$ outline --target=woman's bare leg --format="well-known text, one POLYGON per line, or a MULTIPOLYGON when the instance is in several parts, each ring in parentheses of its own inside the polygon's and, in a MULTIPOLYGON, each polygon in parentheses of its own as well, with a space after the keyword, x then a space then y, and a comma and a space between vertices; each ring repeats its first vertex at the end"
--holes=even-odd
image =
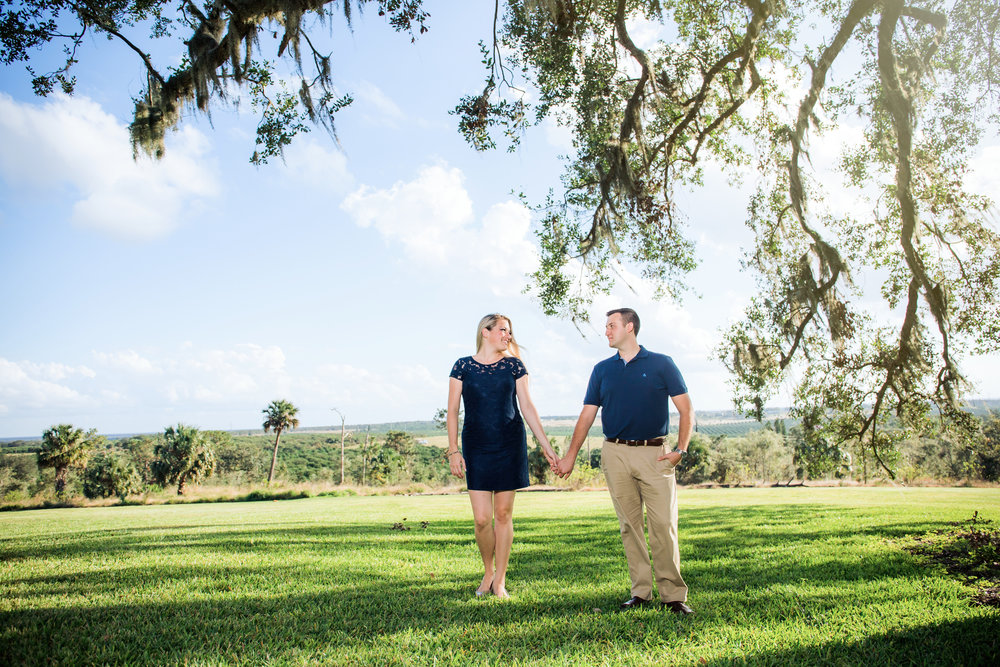
POLYGON ((505 587, 505 579, 512 546, 513 534, 512 513, 516 491, 498 491, 493 494, 493 513, 495 521, 494 532, 494 541, 496 568, 492 588, 497 597, 504 598, 509 597, 505 587))
POLYGON ((494 580, 495 573, 494 562, 496 546, 496 536, 493 523, 493 492, 477 490, 468 490, 474 517, 476 542, 480 552, 484 567, 484 576, 476 592, 481 594, 489 591, 494 580))

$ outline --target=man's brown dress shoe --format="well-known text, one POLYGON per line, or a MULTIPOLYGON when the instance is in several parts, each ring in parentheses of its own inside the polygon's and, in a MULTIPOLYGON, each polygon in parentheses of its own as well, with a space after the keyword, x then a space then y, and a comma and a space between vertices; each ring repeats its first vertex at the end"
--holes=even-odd
POLYGON ((621 610, 635 609, 650 604, 651 600, 644 599, 638 596, 634 596, 620 605, 621 610))
POLYGON ((662 602, 663 607, 675 613, 682 614, 692 614, 694 613, 692 609, 682 601, 674 601, 670 602, 662 602))

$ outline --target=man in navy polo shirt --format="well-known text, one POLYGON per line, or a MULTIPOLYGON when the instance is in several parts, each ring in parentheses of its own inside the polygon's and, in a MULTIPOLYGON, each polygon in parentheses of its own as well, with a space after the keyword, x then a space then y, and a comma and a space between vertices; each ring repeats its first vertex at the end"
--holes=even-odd
POLYGON ((610 347, 617 349, 617 354, 594 367, 568 452, 558 463, 556 473, 565 478, 571 474, 578 453, 600 409, 605 440, 602 452, 602 466, 618 517, 631 580, 631 598, 621 605, 622 609, 638 608, 653 603, 653 573, 659 599, 664 607, 676 613, 689 614, 694 612, 686 603, 687 586, 681 576, 677 529, 678 517, 674 469, 686 452, 693 428, 694 412, 683 378, 670 357, 648 351, 636 342, 640 321, 634 309, 622 308, 607 312, 606 334, 610 347), (668 451, 665 437, 669 430, 669 397, 680 414, 677 447, 668 451), (643 525, 644 504, 649 534, 649 549, 643 525))

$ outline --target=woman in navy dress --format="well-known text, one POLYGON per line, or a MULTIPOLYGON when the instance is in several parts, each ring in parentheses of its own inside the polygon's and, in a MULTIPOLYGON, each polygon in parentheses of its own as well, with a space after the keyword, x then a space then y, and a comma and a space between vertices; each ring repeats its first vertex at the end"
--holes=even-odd
POLYGON ((476 541, 483 561, 485 573, 476 592, 477 598, 491 592, 501 598, 508 598, 505 581, 513 537, 512 513, 515 490, 529 486, 525 426, 526 420, 551 465, 557 458, 545 435, 537 412, 529 396, 527 371, 521 361, 509 318, 492 313, 481 319, 477 334, 475 355, 458 359, 450 374, 447 420, 448 440, 448 458, 452 474, 466 479, 474 517, 476 541), (465 412, 461 452, 458 445, 458 415, 460 401, 464 402, 465 412))

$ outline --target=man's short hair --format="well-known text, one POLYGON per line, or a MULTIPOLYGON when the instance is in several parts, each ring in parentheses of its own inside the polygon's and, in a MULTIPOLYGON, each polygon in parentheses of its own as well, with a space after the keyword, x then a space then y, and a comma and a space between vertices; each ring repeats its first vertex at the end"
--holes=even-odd
POLYGON ((636 312, 630 308, 619 308, 607 312, 605 316, 609 317, 614 314, 620 314, 624 325, 631 323, 633 326, 633 332, 637 337, 640 327, 640 319, 636 312))

